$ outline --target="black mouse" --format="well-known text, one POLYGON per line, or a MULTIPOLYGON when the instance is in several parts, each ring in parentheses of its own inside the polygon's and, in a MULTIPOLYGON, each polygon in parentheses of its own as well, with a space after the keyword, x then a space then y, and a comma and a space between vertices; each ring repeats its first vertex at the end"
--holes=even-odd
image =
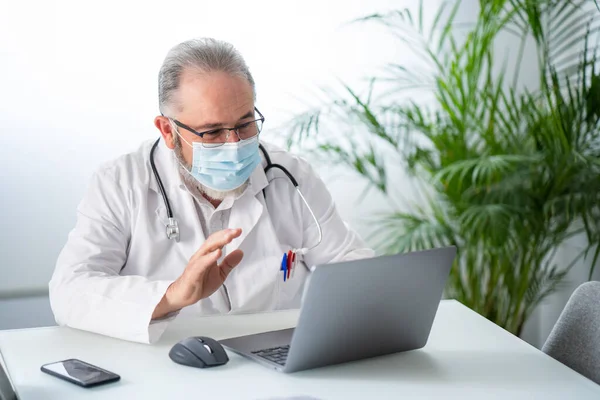
POLYGON ((229 359, 222 345, 212 338, 206 337, 190 337, 182 340, 173 346, 169 353, 169 357, 176 363, 192 367, 203 368, 218 366, 226 364, 229 359))

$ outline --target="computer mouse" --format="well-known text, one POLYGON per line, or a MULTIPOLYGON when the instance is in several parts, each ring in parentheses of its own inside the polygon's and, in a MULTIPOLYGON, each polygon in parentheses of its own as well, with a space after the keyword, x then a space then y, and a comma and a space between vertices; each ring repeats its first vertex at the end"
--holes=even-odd
POLYGON ((190 337, 182 340, 173 346, 169 353, 169 357, 176 363, 183 365, 200 368, 204 368, 218 366, 226 364, 229 359, 222 345, 212 338, 206 337, 190 337))

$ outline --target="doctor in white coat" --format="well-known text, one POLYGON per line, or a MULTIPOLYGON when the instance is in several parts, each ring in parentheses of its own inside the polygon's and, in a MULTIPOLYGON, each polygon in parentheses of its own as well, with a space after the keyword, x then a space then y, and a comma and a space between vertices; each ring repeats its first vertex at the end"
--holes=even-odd
POLYGON ((285 167, 295 179, 311 210, 305 204, 289 178, 279 168, 265 172, 266 158, 259 149, 259 134, 265 118, 255 107, 255 83, 243 58, 230 44, 212 39, 196 39, 179 44, 168 53, 159 73, 159 105, 161 113, 154 121, 162 137, 150 156, 155 140, 143 144, 138 150, 106 164, 96 172, 78 209, 77 223, 59 257, 49 286, 51 306, 59 324, 136 342, 151 343, 156 341, 174 318, 183 318, 185 314, 198 315, 257 312, 299 307, 303 287, 312 265, 369 257, 374 255, 339 216, 331 196, 321 180, 303 159, 263 143, 272 162, 285 167), (293 278, 284 280, 280 269, 283 254, 290 249, 312 248, 298 259, 293 278), (178 237, 167 238, 166 227, 169 223, 169 210, 160 190, 161 183, 178 228, 178 237), (319 244, 319 230, 310 210, 322 228, 322 240, 319 244))

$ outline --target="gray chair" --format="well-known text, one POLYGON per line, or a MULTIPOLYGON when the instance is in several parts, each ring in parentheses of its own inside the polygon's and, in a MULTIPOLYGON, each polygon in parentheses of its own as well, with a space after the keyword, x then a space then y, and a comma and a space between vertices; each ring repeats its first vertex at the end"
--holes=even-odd
POLYGON ((600 385, 600 282, 594 281, 584 283, 576 289, 570 298, 542 349, 547 354, 600 385))
POLYGON ((9 379, 6 373, 3 368, 1 361, 0 364, 0 400, 18 400, 15 392, 13 389, 9 379))

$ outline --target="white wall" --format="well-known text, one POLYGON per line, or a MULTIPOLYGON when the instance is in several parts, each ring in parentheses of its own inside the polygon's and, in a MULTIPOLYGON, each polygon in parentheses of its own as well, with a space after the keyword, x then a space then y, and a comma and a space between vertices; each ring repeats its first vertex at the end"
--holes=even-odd
MULTIPOLYGON (((267 118, 265 138, 277 141, 274 129, 303 107, 296 98, 310 101, 318 85, 336 84, 337 76, 354 84, 368 71, 402 55, 396 41, 372 26, 343 24, 357 17, 415 2, 378 0, 374 1, 233 1, 107 1, 90 3, 72 0, 23 0, 3 3, 0 15, 0 88, 0 129, 3 141, 0 150, 2 229, 0 233, 0 295, 45 290, 57 256, 75 220, 75 209, 91 174, 101 163, 136 148, 140 142, 158 135, 152 123, 157 111, 157 72, 168 48, 191 37, 210 36, 230 41, 243 53, 257 82, 258 106, 267 118)), ((354 204, 346 186, 337 184, 331 187, 344 215, 351 218, 354 204)))

